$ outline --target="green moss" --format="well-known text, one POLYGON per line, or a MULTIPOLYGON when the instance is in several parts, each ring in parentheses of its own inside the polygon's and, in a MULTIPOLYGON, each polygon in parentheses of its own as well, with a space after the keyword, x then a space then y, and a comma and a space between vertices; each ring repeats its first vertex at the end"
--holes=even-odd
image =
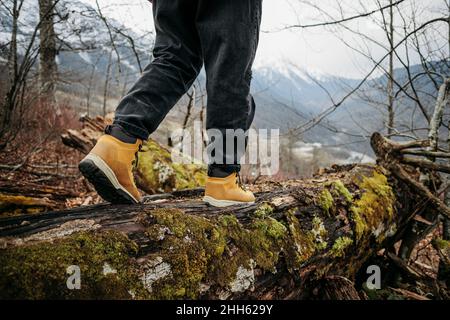
POLYGON ((220 220, 221 224, 226 227, 231 226, 236 226, 240 223, 239 222, 236 216, 232 215, 225 215, 220 218, 220 220))
POLYGON ((331 249, 330 254, 331 256, 336 257, 343 257, 345 254, 346 249, 353 244, 353 240, 351 238, 347 237, 343 236, 345 237, 339 237, 334 243, 331 249))
POLYGON ((433 244, 438 248, 441 250, 443 250, 450 249, 450 241, 448 240, 444 240, 441 238, 437 238, 433 240, 433 244))
POLYGON ((159 255, 165 263, 169 264, 171 269, 171 276, 158 280, 152 284, 152 288, 151 297, 157 299, 173 299, 185 297, 190 298, 195 298, 200 283, 207 271, 207 261, 223 251, 225 245, 223 237, 217 231, 213 233, 214 227, 207 219, 200 217, 186 215, 176 210, 155 210, 150 213, 155 220, 156 224, 151 225, 146 232, 149 238, 160 243, 159 255))
POLYGON ((156 222, 148 228, 147 233, 150 239, 159 243, 159 254, 164 262, 168 263, 171 267, 171 276, 153 282, 151 297, 157 299, 196 298, 199 294, 199 288, 201 284, 211 282, 224 287, 229 286, 234 281, 239 267, 251 268, 250 262, 253 260, 256 265, 266 271, 274 271, 287 234, 287 227, 273 218, 256 218, 244 228, 234 215, 226 215, 210 220, 197 216, 188 215, 176 210, 156 210, 149 213, 156 222), (165 230, 162 235, 161 230, 165 230))
POLYGON ((298 270, 307 260, 313 256, 317 249, 316 247, 315 238, 312 232, 304 232, 301 227, 300 222, 295 216, 297 209, 290 209, 286 214, 286 219, 288 226, 289 235, 287 239, 285 248, 287 265, 289 270, 298 270))
POLYGON ((124 236, 116 232, 108 231, 94 234, 83 232, 49 243, 40 243, 2 249, 0 255, 0 297, 12 299, 36 299, 87 298, 98 297, 108 299, 126 299, 131 298, 130 292, 134 292, 139 297, 146 297, 146 293, 133 267, 133 262, 130 257, 136 254, 137 248, 135 244, 124 236), (70 265, 78 265, 81 270, 81 290, 68 290, 66 283, 69 276, 66 271, 70 265), (106 263, 118 272, 115 273, 104 274, 103 269, 106 263))
POLYGON ((334 205, 334 200, 332 195, 328 189, 324 189, 319 195, 318 200, 318 205, 323 209, 326 214, 330 215, 332 209, 334 205))
POLYGON ((259 229, 263 234, 268 236, 276 240, 281 239, 286 235, 287 228, 280 222, 274 219, 269 217, 269 218, 262 220, 257 220, 254 224, 255 228, 259 229))
POLYGON ((273 212, 273 207, 269 204, 267 203, 263 203, 254 211, 253 216, 255 216, 257 218, 262 218, 269 217, 273 212))
POLYGON ((289 270, 297 270, 317 252, 323 250, 327 247, 328 243, 327 244, 328 233, 323 222, 319 217, 315 216, 312 221, 311 229, 309 231, 305 231, 300 222, 295 215, 297 209, 292 209, 286 213, 286 219, 288 226, 289 235, 286 239, 285 254, 289 270))
POLYGON ((357 240, 360 240, 365 234, 370 233, 374 234, 380 242, 384 239, 385 233, 382 226, 387 226, 391 223, 394 216, 394 211, 395 197, 390 186, 389 185, 385 176, 375 171, 372 177, 364 177, 362 182, 359 184, 359 188, 364 191, 360 198, 354 202, 351 211, 351 216, 354 223, 354 232, 357 240))
POLYGON ((359 213, 359 209, 355 209, 355 207, 352 207, 351 217, 352 217, 354 224, 354 231, 357 240, 361 239, 367 227, 366 223, 365 222, 361 217, 359 213))
POLYGON ((350 192, 340 180, 339 180, 332 182, 333 191, 336 197, 342 196, 348 204, 351 204, 353 200, 353 197, 351 193, 350 192))
POLYGON ((207 177, 206 171, 206 167, 202 165, 190 164, 173 163, 170 151, 164 148, 154 141, 150 139, 144 145, 138 155, 139 157, 138 166, 136 174, 136 180, 140 187, 149 194, 160 192, 171 192, 175 190, 179 190, 198 187, 204 185, 207 177))
POLYGON ((178 190, 195 188, 200 186, 204 186, 206 182, 207 176, 205 167, 201 165, 191 164, 181 164, 173 163, 172 166, 175 172, 176 178, 176 184, 175 188, 178 190))

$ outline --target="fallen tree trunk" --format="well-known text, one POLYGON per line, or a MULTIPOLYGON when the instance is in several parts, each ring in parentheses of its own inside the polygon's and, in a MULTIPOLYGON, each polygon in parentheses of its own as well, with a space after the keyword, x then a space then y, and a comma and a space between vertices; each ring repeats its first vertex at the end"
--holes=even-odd
POLYGON ((402 184, 391 178, 382 167, 368 166, 351 166, 327 171, 313 179, 260 185, 256 204, 219 209, 206 206, 199 198, 201 190, 185 191, 148 197, 144 204, 116 206, 106 204, 77 208, 65 211, 0 219, 0 298, 76 298, 97 299, 102 298, 169 299, 196 298, 225 299, 248 298, 260 299, 345 298, 357 299, 363 295, 347 284, 354 281, 369 257, 376 253, 402 224, 414 207, 414 195, 406 195, 402 184), (68 277, 67 268, 74 265, 80 268, 81 290, 69 290, 66 284, 68 277))

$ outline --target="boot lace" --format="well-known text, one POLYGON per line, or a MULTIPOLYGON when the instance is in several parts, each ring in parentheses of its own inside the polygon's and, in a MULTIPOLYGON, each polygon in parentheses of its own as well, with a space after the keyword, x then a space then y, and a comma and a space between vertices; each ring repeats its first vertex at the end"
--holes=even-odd
POLYGON ((143 143, 139 144, 139 147, 135 154, 135 157, 133 161, 132 162, 133 169, 137 169, 139 161, 138 153, 140 152, 144 152, 142 150, 142 144, 143 143))
POLYGON ((242 182, 241 177, 239 172, 236 172, 236 183, 240 189, 244 190, 242 191, 247 191, 246 187, 244 185, 242 182))

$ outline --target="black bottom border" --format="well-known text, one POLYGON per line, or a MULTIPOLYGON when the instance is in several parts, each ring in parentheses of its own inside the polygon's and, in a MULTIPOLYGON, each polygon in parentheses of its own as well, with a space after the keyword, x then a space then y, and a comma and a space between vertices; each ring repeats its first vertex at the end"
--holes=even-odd
POLYGON ((442 310, 443 314, 447 314, 450 306, 450 301, 247 301, 111 301, 47 301, 0 301, 0 306, 3 315, 11 314, 16 318, 22 315, 43 316, 46 320, 53 317, 58 319, 75 318, 79 319, 87 316, 102 319, 109 317, 130 319, 135 316, 142 320, 153 319, 281 319, 315 319, 322 316, 327 316, 331 319, 347 318, 364 319, 368 317, 384 320, 387 316, 392 317, 398 313, 401 318, 409 317, 413 318, 417 317, 423 319, 442 310))

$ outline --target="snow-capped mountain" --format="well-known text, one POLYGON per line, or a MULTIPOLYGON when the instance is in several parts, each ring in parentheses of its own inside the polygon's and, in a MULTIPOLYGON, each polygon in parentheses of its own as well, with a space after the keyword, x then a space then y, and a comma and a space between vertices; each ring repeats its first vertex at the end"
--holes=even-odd
POLYGON ((349 79, 334 77, 323 73, 307 71, 289 63, 284 63, 279 61, 258 66, 255 66, 253 73, 253 82, 252 84, 255 95, 261 94, 266 96, 270 96, 271 100, 279 102, 295 109, 303 117, 308 118, 324 109, 330 102, 328 95, 337 96, 343 92, 343 87, 354 85, 357 81, 349 79))

